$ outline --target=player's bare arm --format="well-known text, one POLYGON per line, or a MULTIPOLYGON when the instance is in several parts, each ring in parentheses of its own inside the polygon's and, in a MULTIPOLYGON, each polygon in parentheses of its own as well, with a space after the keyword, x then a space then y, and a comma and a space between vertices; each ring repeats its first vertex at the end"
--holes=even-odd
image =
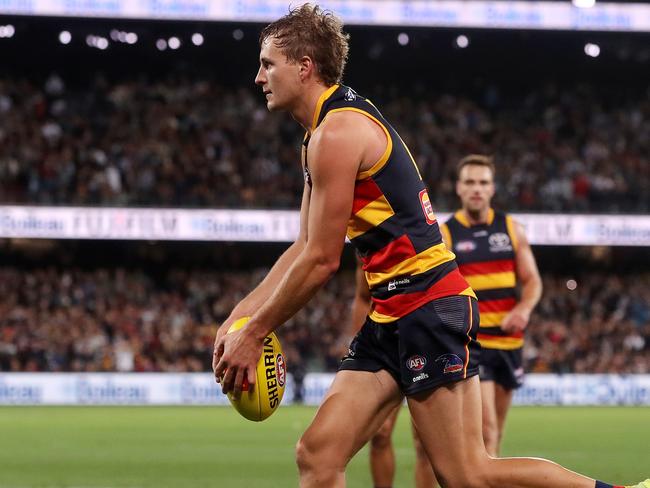
POLYGON ((220 382, 220 377, 216 373, 216 367, 222 353, 217 346, 222 336, 226 334, 233 323, 239 318, 253 315, 270 297, 289 268, 304 248, 306 241, 306 232, 310 190, 309 186, 305 183, 300 212, 300 231, 296 240, 278 259, 266 276, 259 285, 242 300, 233 310, 218 330, 215 339, 212 366, 217 382, 220 382))
POLYGON ((239 393, 245 374, 251 384, 255 383, 255 367, 261 352, 264 337, 295 314, 338 269, 348 221, 352 208, 355 180, 357 174, 368 153, 373 154, 372 150, 368 151, 367 146, 372 144, 373 133, 364 125, 359 126, 357 118, 362 116, 355 114, 334 114, 321 124, 312 136, 309 147, 308 164, 311 174, 312 185, 307 214, 306 241, 302 250, 285 273, 276 290, 254 315, 246 327, 237 332, 221 337, 217 347, 221 355, 215 370, 217 377, 227 371, 222 383, 223 390, 239 393))
POLYGON ((515 257, 515 269, 518 281, 521 285, 521 297, 517 304, 503 320, 502 326, 503 330, 510 332, 523 331, 527 325, 532 311, 539 301, 542 293, 542 283, 535 259, 523 228, 520 224, 515 222, 514 228, 518 244, 515 257))

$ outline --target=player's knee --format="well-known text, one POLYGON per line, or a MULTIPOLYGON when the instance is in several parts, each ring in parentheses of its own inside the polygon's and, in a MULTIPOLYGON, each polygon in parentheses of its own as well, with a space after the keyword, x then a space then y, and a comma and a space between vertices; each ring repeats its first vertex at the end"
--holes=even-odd
POLYGON ((314 449, 310 445, 309 441, 302 436, 297 443, 295 449, 295 455, 296 463, 301 473, 313 470, 317 465, 316 459, 317 457, 314 449))
POLYGON ((390 431, 386 431, 382 429, 376 433, 372 438, 370 443, 371 449, 376 450, 383 450, 391 448, 392 444, 391 435, 390 431))

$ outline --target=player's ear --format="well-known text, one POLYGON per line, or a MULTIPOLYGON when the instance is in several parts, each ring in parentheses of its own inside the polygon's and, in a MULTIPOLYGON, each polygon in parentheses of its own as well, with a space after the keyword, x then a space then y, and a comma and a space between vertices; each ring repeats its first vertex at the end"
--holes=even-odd
POLYGON ((305 81, 315 69, 315 65, 311 57, 307 56, 303 56, 298 62, 301 81, 305 81))

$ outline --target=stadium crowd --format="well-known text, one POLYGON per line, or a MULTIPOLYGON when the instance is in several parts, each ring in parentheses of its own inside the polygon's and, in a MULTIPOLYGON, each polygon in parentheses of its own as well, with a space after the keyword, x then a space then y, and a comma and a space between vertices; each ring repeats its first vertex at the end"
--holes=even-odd
MULTIPOLYGON (((268 114, 260 94, 252 89, 227 89, 206 78, 193 80, 173 75, 150 82, 145 77, 112 82, 97 74, 87 87, 73 86, 54 73, 43 84, 21 78, 0 77, 0 203, 99 205, 133 205, 285 208, 298 206, 303 182, 297 163, 301 135, 296 124, 283 115, 268 114)), ((525 94, 503 96, 497 86, 486 84, 472 95, 404 87, 378 86, 362 92, 377 101, 409 145, 429 186, 436 209, 450 210, 457 204, 453 189, 454 167, 459 158, 472 151, 496 155, 499 205, 513 211, 628 212, 650 212, 650 92, 635 95, 589 86, 550 83, 533 88, 525 94)))
MULTIPOLYGON (((92 270, 43 268, 31 269, 0 267, 0 371, 209 371, 215 329, 234 306, 263 276, 264 271, 246 272, 189 271, 177 269, 155 276, 146 272, 112 268, 92 270)), ((574 279, 545 276, 545 294, 531 321, 525 352, 527 370, 537 372, 650 373, 650 274, 645 273, 623 278, 611 275, 602 276, 590 273, 574 279)), ((351 271, 342 271, 299 313, 279 330, 291 373, 302 374, 307 370, 334 371, 349 339, 347 334, 354 282, 351 271)))

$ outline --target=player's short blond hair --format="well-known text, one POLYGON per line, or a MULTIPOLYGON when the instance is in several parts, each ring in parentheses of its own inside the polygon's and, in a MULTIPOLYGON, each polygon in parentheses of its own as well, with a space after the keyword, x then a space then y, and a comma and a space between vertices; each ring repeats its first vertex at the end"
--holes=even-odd
POLYGON ((470 165, 475 166, 479 166, 486 167, 490 169, 493 177, 495 176, 495 167, 492 156, 481 155, 479 154, 470 154, 459 161, 457 165, 456 171, 456 175, 457 179, 460 179, 460 175, 463 168, 470 165))
POLYGON ((273 37, 277 46, 282 50, 288 60, 292 62, 298 62, 304 56, 310 57, 315 63, 318 75, 324 83, 330 86, 341 82, 349 50, 348 41, 350 36, 343 32, 343 24, 331 11, 323 11, 318 5, 307 4, 291 9, 288 14, 265 27, 260 34, 260 45, 269 38, 273 37))

